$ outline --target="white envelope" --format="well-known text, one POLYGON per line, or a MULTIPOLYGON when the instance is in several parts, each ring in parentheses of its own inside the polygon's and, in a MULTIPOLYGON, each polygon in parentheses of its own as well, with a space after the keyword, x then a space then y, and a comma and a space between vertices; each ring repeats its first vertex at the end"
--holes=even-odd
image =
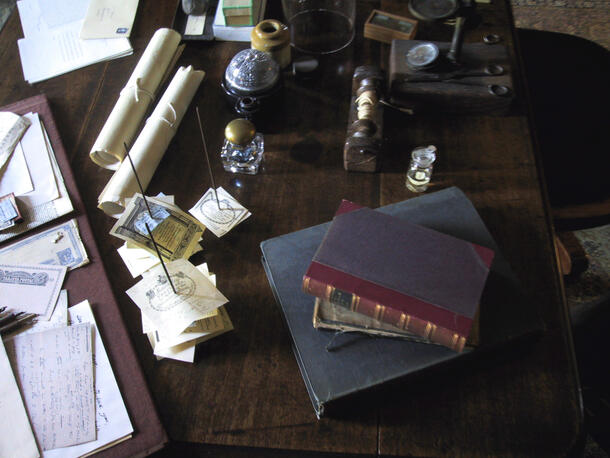
POLYGON ((80 32, 80 39, 118 38, 130 36, 138 4, 138 0, 91 0, 80 32))

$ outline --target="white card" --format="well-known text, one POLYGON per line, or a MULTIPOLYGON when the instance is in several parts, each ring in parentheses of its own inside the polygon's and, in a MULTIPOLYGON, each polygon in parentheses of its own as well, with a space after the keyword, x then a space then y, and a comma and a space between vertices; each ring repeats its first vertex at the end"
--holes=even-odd
POLYGON ((65 266, 43 265, 22 265, 0 264, 0 295, 4 305, 11 309, 40 315, 40 319, 49 320, 57 302, 67 269, 65 266))
POLYGON ((218 237, 222 236, 251 215, 249 211, 238 202, 226 191, 222 187, 218 187, 214 193, 213 188, 208 189, 202 197, 189 212, 200 221, 218 237))

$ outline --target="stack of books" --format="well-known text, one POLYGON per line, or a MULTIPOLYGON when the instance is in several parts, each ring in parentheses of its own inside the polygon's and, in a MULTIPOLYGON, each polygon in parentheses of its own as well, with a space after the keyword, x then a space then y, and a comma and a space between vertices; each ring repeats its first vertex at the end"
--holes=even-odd
POLYGON ((344 200, 330 226, 303 279, 303 290, 307 293, 348 310, 350 319, 356 320, 361 314, 457 351, 463 351, 477 313, 480 297, 495 253, 491 249, 366 208, 344 200))
POLYGON ((344 201, 332 222, 308 228, 262 242, 263 264, 272 290, 283 314, 292 339, 293 349, 318 419, 342 404, 336 401, 379 385, 490 348, 541 329, 541 322, 534 307, 526 299, 518 282, 471 202, 458 188, 447 189, 373 210, 344 201), (362 332, 336 333, 336 330, 362 332))

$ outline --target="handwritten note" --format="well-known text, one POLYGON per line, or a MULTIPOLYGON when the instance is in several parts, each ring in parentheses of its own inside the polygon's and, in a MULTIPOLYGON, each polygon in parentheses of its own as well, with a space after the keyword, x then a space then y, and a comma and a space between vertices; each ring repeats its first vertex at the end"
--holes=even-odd
POLYGON ((87 323, 79 325, 53 329, 47 331, 17 336, 13 339, 6 342, 6 349, 21 390, 24 402, 37 440, 42 450, 48 450, 96 440, 95 404, 93 371, 91 326, 87 323))
POLYGON ((89 302, 86 300, 68 309, 69 314, 72 325, 77 325, 81 323, 91 323, 94 336, 94 367, 97 439, 94 441, 44 452, 44 458, 76 458, 92 454, 130 438, 133 431, 131 423, 100 335, 89 302))

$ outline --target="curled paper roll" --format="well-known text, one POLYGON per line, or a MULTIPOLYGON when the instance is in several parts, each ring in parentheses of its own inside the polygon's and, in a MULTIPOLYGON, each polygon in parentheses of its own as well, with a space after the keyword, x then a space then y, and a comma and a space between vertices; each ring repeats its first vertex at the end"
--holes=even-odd
POLYGON ((173 65, 180 52, 178 46, 182 36, 174 30, 163 28, 155 32, 124 88, 120 92, 119 98, 96 140, 90 152, 91 159, 99 166, 113 170, 118 169, 125 155, 124 143, 130 144, 135 135, 158 88, 173 65))
MULTIPOLYGON (((203 71, 195 70, 191 66, 179 68, 159 102, 130 150, 130 156, 134 165, 143 188, 146 189, 158 165, 161 160, 205 74, 203 71)), ((125 210, 125 199, 132 197, 134 193, 139 192, 139 188, 129 161, 124 161, 107 184, 98 199, 98 207, 111 216, 117 217, 125 210)))

